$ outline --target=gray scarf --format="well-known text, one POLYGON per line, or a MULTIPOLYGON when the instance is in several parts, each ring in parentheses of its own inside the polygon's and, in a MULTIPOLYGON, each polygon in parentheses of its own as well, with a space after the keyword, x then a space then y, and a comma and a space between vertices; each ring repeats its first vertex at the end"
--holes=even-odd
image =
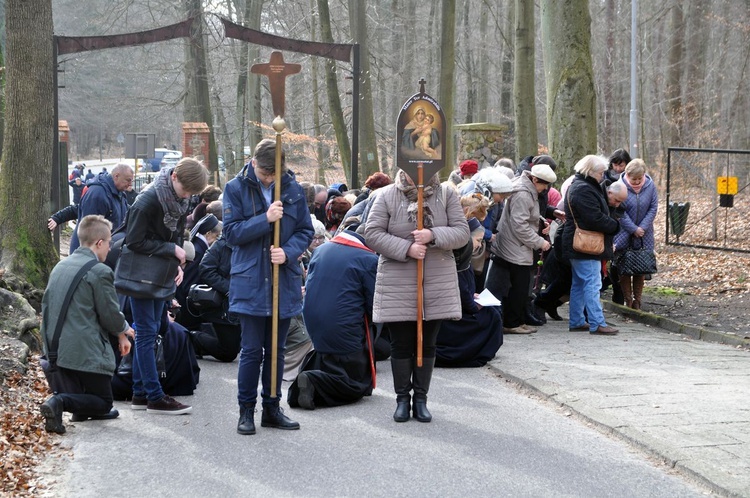
MULTIPOLYGON (((416 223, 418 208, 418 191, 417 186, 408 182, 407 175, 403 170, 399 170, 395 180, 396 188, 405 194, 410 203, 407 209, 407 213, 409 221, 416 223)), ((436 174, 426 182, 423 191, 423 199, 427 199, 432 196, 435 192, 441 188, 439 180, 439 175, 436 174)), ((423 228, 432 228, 434 223, 433 218, 433 214, 430 208, 427 204, 423 204, 423 228)))
POLYGON ((188 199, 182 199, 178 197, 172 184, 171 174, 174 168, 162 169, 150 187, 155 189, 160 204, 164 213, 163 221, 166 227, 171 231, 175 231, 181 217, 186 213, 189 203, 188 199))

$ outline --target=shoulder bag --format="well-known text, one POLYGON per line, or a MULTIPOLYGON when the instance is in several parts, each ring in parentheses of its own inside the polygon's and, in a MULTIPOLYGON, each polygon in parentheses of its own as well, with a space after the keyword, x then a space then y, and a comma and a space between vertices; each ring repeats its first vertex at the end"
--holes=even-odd
POLYGON ((175 279, 178 269, 178 259, 173 256, 162 256, 146 254, 130 250, 126 243, 123 247, 115 269, 115 275, 114 284, 117 291, 123 295, 141 299, 168 300, 172 298, 176 291, 175 279))
POLYGON ((656 258, 654 252, 643 247, 643 243, 642 238, 635 238, 631 237, 631 243, 623 252, 619 254, 615 261, 615 265, 622 275, 647 275, 657 273, 656 258))
POLYGON ((567 193, 567 199, 568 203, 575 227, 575 231, 573 237, 573 249, 578 252, 591 255, 600 255, 604 253, 604 233, 581 229, 576 222, 573 209, 570 203, 570 186, 567 193))

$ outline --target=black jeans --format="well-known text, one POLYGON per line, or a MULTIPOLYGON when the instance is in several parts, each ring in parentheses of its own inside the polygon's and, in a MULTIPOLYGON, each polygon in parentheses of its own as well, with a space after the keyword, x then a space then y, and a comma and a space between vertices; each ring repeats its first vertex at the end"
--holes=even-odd
POLYGON ((487 287, 494 295, 502 297, 503 326, 507 328, 515 328, 525 323, 525 308, 529 293, 529 288, 531 281, 531 273, 532 265, 517 265, 493 256, 493 265, 488 274, 487 287))
POLYGON ((106 415, 113 407, 113 397, 111 383, 111 375, 91 373, 68 369, 60 368, 60 374, 66 376, 66 385, 74 392, 57 393, 62 402, 64 411, 83 415, 106 415))
MULTIPOLYGON (((417 336, 417 321, 407 321, 405 322, 392 322, 386 323, 389 329, 391 340, 391 356, 395 359, 410 359, 416 356, 417 336)), ((436 349, 436 341, 442 320, 434 320, 432 321, 423 321, 422 334, 423 332, 423 358, 434 358, 436 349)))

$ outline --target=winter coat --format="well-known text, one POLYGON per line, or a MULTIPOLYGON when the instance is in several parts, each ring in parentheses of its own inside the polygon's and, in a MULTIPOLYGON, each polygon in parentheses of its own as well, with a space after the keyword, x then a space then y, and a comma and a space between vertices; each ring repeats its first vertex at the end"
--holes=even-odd
MULTIPOLYGON (((124 193, 117 190, 112 177, 109 173, 102 172, 93 180, 87 184, 88 187, 81 197, 78 209, 78 221, 82 220, 85 216, 94 214, 103 216, 112 223, 113 230, 119 227, 125 220, 128 210, 128 205, 126 197, 124 193)), ((80 246, 76 228, 72 236, 70 246, 71 253, 80 246)))
MULTIPOLYGON (((365 233, 367 245, 380 254, 378 265, 373 312, 373 320, 378 323, 404 321, 416 321, 417 275, 417 260, 408 257, 407 253, 414 240, 411 234, 416 228, 416 222, 408 219, 407 210, 411 201, 393 184, 379 189, 369 213, 365 233)), ((424 201, 424 206, 429 206, 433 214, 434 225, 431 229, 435 239, 428 247, 424 263, 423 297, 424 301, 423 319, 427 321, 445 319, 461 319, 460 298, 453 250, 464 246, 471 235, 457 195, 453 189, 442 186, 435 193, 424 201)))
POLYGON ((199 265, 200 283, 207 285, 224 296, 222 306, 214 310, 204 311, 200 318, 207 322, 225 324, 238 324, 238 317, 234 314, 228 313, 231 270, 232 249, 222 234, 205 253, 199 265))
MULTIPOLYGON (((306 283, 306 291, 303 313, 307 330, 312 340, 316 351, 326 354, 345 355, 361 351, 365 340, 365 313, 372 324, 372 311, 378 256, 365 248, 341 244, 335 239, 316 248, 310 261, 306 283)), ((359 238, 361 242, 363 237, 345 231, 349 236, 359 238)))
POLYGON ((562 241, 563 249, 563 260, 574 259, 584 259, 607 260, 613 257, 613 237, 620 227, 618 221, 609 216, 610 211, 607 201, 606 195, 595 178, 576 174, 575 178, 568 189, 563 200, 566 217, 566 221, 563 227, 562 241), (604 252, 600 255, 591 255, 578 252, 573 249, 573 238, 575 227, 573 214, 575 217, 575 221, 581 229, 599 232, 604 234, 604 252))
POLYGON ((541 249, 546 241, 538 234, 540 215, 538 193, 533 183, 529 172, 525 171, 513 181, 513 195, 506 200, 497 230, 499 235, 493 244, 492 253, 510 263, 521 266, 531 266, 534 262, 533 251, 541 249))
MULTIPOLYGON (((107 375, 112 375, 115 368, 115 356, 109 340, 109 335, 115 336, 127 330, 129 326, 120 310, 115 288, 113 271, 102 262, 93 266, 83 277, 73 294, 65 316, 59 341, 57 365, 64 368, 84 372, 107 375)), ((42 301, 42 319, 41 332, 45 340, 44 351, 48 353, 47 346, 52 341, 58 317, 66 310, 62 310, 63 301, 75 275, 84 265, 96 257, 92 250, 86 247, 79 247, 76 251, 56 265, 52 271, 42 301)))
POLYGON ((631 236, 639 226, 646 232, 642 238, 643 248, 653 251, 655 243, 654 236, 654 222, 658 207, 658 194, 655 184, 649 176, 645 175, 644 184, 637 195, 627 181, 626 175, 622 175, 621 180, 626 186, 628 190, 628 197, 621 205, 625 212, 620 219, 620 231, 615 235, 614 242, 618 252, 632 246, 633 240, 631 236))
POLYGON ((127 225, 125 243, 129 249, 144 254, 168 257, 175 257, 175 248, 177 244, 182 245, 185 226, 186 214, 180 218, 174 231, 170 230, 163 222, 164 212, 154 188, 149 188, 140 193, 127 215, 127 225))
MULTIPOLYGON (((273 283, 270 250, 273 240, 273 223, 268 222, 266 214, 269 207, 251 163, 248 163, 235 178, 226 184, 223 199, 223 210, 224 236, 232 248, 230 295, 230 311, 255 316, 272 316, 272 291, 273 283)), ((284 210, 280 228, 280 244, 287 257, 286 263, 279 265, 279 318, 284 319, 293 317, 302 312, 302 274, 298 259, 311 243, 314 231, 303 188, 296 181, 292 172, 281 175, 281 199, 284 210)))

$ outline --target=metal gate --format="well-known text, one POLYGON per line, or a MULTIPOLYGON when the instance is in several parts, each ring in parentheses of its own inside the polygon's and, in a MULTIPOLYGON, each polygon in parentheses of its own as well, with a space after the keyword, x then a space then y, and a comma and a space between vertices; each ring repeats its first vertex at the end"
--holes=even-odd
POLYGON ((750 150, 703 149, 674 147, 668 149, 667 172, 667 183, 666 244, 673 245, 750 253, 750 181, 750 150))

